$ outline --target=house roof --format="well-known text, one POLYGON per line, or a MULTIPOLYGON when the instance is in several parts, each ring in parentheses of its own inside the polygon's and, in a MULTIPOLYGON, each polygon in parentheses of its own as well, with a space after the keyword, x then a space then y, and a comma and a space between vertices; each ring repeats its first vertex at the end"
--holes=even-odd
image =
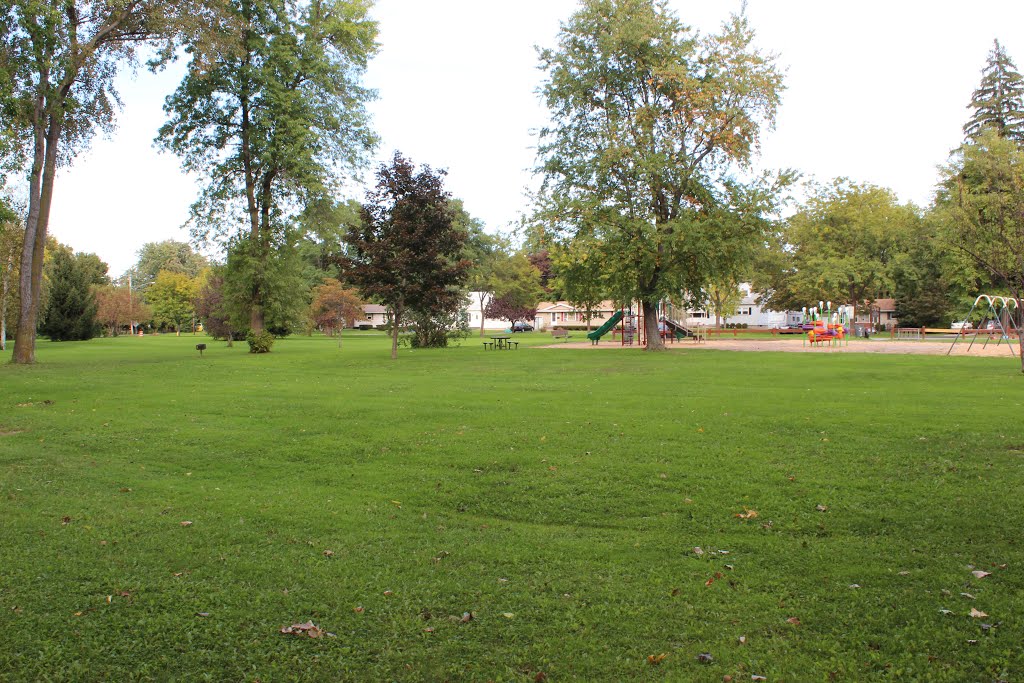
POLYGON ((367 304, 362 306, 362 310, 366 315, 381 314, 386 314, 388 309, 384 306, 375 304, 367 304))
MULTIPOLYGON (((566 301, 563 300, 554 302, 540 302, 537 307, 537 313, 548 312, 575 311, 580 310, 566 301)), ((612 300, 604 300, 594 309, 595 312, 606 311, 615 311, 617 307, 612 300)))
POLYGON ((885 312, 895 311, 895 298, 881 298, 875 300, 872 306, 880 311, 885 312))

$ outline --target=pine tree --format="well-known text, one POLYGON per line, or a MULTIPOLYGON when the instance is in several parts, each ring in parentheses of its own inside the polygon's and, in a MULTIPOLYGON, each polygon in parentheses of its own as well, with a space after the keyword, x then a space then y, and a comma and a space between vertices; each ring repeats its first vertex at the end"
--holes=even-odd
POLYGON ((963 130, 968 141, 975 141, 984 129, 991 128, 1002 138, 1013 140, 1019 143, 1024 143, 1024 79, 1018 71, 1016 66, 1006 53, 1002 45, 996 39, 993 49, 989 54, 979 87, 974 92, 968 108, 975 110, 963 130))
POLYGON ((50 276, 49 300, 46 308, 43 322, 39 327, 39 331, 54 341, 78 341, 91 339, 95 336, 97 305, 94 295, 90 288, 90 274, 78 257, 62 249, 54 254, 50 276))

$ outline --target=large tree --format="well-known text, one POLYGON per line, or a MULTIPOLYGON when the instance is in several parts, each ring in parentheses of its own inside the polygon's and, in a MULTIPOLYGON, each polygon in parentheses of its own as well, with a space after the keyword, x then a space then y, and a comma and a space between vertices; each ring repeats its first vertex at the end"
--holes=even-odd
POLYGON ((170 2, 155 0, 9 0, 0 13, 0 112, 9 131, 8 145, 0 145, 11 165, 28 167, 28 206, 20 266, 20 310, 13 362, 34 363, 34 345, 42 296, 44 254, 57 167, 70 161, 87 146, 96 129, 111 130, 118 99, 112 84, 120 68, 133 65, 139 45, 162 43, 162 56, 171 55, 171 38, 188 28, 215 24, 206 2, 189 0, 170 2))
MULTIPOLYGON (((976 266, 990 274, 994 284, 1017 301, 1017 324, 1022 325, 1020 304, 1024 303, 1024 150, 1013 141, 999 136, 996 131, 990 130, 983 133, 974 144, 966 144, 956 151, 942 173, 942 179, 936 199, 936 211, 944 219, 950 246, 964 253, 976 266)), ((1024 373, 1024 335, 1018 335, 1018 349, 1024 373)))
POLYGON ((0 351, 5 351, 8 331, 8 311, 13 309, 17 299, 19 259, 21 244, 24 234, 23 226, 14 211, 0 198, 0 351))
POLYGON ((182 325, 195 317, 195 300, 197 293, 196 281, 183 273, 167 271, 160 271, 148 290, 147 301, 151 305, 155 323, 160 324, 172 325, 179 336, 182 325))
POLYGON ((584 0, 581 7, 561 29, 558 48, 540 51, 547 78, 541 89, 554 123, 541 131, 539 154, 542 163, 544 206, 547 219, 567 240, 583 235, 603 243, 610 282, 641 304, 650 349, 664 348, 658 332, 657 307, 662 298, 701 290, 710 278, 738 268, 737 256, 764 230, 763 214, 772 208, 773 190, 767 178, 742 181, 735 171, 746 169, 757 149, 761 127, 773 124, 783 79, 773 60, 752 47, 753 34, 743 14, 730 17, 718 34, 703 37, 695 34, 667 9, 666 3, 653 0, 584 0))
MULTIPOLYGON (((892 191, 868 184, 856 184, 844 179, 838 179, 827 185, 810 185, 811 194, 788 221, 785 233, 791 268, 787 268, 787 283, 783 288, 788 294, 787 308, 799 308, 824 299, 853 305, 856 309, 893 290, 893 263, 897 254, 903 251, 910 236, 916 234, 921 218, 915 206, 900 204, 892 191)), ((771 307, 784 310, 775 302, 771 307)))
POLYGON ((131 285, 133 290, 144 296, 147 288, 155 281, 157 274, 161 271, 181 273, 190 278, 196 278, 202 270, 209 266, 209 259, 195 251, 190 244, 174 240, 164 240, 166 241, 145 243, 138 251, 136 264, 131 268, 128 274, 132 280, 131 285))
POLYGON ((98 259, 92 254, 73 254, 69 248, 63 247, 55 249, 47 265, 48 292, 47 303, 39 331, 54 341, 78 341, 91 339, 96 333, 96 322, 97 305, 94 293, 95 286, 104 284, 105 272, 101 275, 97 270, 95 263, 98 259))
POLYGON ((348 276, 366 298, 387 305, 392 310, 392 359, 397 359, 399 330, 413 311, 422 318, 440 316, 457 312, 463 301, 463 289, 471 263, 465 258, 466 233, 457 227, 450 195, 443 187, 444 171, 435 172, 427 165, 417 170, 412 162, 395 151, 392 163, 379 166, 376 186, 367 193, 360 224, 352 228, 346 238, 353 251, 344 264, 348 276))
POLYGON ((332 337, 336 330, 339 334, 339 345, 341 330, 354 324, 355 320, 363 316, 363 302, 356 293, 344 287, 341 282, 333 278, 324 278, 321 284, 313 289, 310 307, 310 316, 314 324, 326 334, 332 337))
POLYGON ((1021 75, 1001 44, 995 39, 993 48, 982 71, 982 78, 978 88, 974 91, 968 108, 974 111, 963 129, 967 139, 976 141, 987 128, 993 130, 998 136, 1012 140, 1020 144, 1024 143, 1024 79, 1021 75))
POLYGON ((164 106, 170 118, 160 131, 159 144, 182 157, 184 168, 206 178, 208 182, 192 209, 193 237, 230 244, 226 292, 232 292, 249 314, 248 327, 255 332, 263 331, 269 302, 284 285, 271 277, 280 271, 271 264, 291 240, 286 234, 304 208, 331 196, 340 183, 364 166, 375 142, 365 105, 375 94, 360 84, 368 60, 376 51, 377 24, 368 18, 369 0, 224 0, 229 18, 210 50, 198 43, 188 46, 193 56, 183 82, 164 106), (232 259, 246 259, 242 267, 232 267, 232 259))

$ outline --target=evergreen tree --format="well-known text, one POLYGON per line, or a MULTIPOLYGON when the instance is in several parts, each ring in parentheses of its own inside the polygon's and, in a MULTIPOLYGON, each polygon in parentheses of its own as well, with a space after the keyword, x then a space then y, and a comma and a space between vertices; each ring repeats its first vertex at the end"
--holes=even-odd
POLYGON ((983 130, 989 128, 993 129, 1000 137, 1024 143, 1024 79, 1018 71, 1016 66, 1006 53, 1002 45, 996 40, 983 70, 980 86, 974 92, 968 108, 973 110, 973 114, 963 129, 967 140, 975 142, 983 130))
POLYGON ((64 249, 56 251, 50 264, 49 281, 49 296, 44 319, 39 331, 54 341, 77 341, 90 339, 96 335, 96 325, 97 303, 91 287, 93 274, 88 263, 64 249))

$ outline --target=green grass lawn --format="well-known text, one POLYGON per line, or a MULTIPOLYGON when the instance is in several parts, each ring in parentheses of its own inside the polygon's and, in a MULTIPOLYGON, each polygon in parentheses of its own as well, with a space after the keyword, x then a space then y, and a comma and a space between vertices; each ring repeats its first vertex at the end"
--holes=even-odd
POLYGON ((517 335, 518 351, 486 351, 476 338, 448 350, 403 350, 393 363, 385 336, 367 333, 336 339, 295 337, 277 341, 272 354, 258 356, 203 338, 163 336, 58 344, 41 341, 36 367, 0 366, 0 680, 424 681, 671 680, 865 681, 878 680, 988 681, 1024 678, 1024 556, 1020 494, 1024 481, 1024 386, 1015 360, 854 354, 731 353, 681 348, 664 354, 539 348, 551 335, 517 335), (333 636, 311 639, 278 633, 282 627, 310 620, 333 636))

